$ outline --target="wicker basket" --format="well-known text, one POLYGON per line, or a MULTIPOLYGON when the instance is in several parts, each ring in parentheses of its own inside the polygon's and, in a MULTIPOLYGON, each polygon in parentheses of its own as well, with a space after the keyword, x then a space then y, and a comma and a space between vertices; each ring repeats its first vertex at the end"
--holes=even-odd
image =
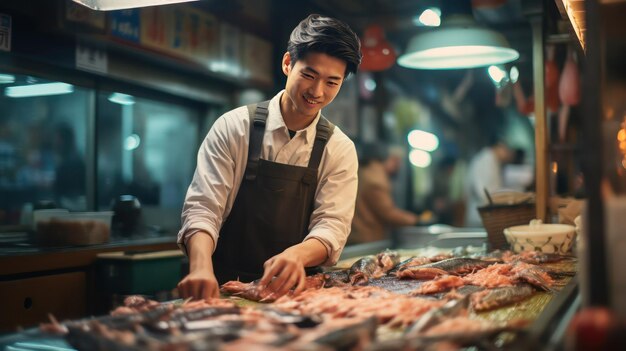
POLYGON ((508 227, 527 224, 536 217, 535 203, 521 203, 523 204, 501 205, 490 205, 478 208, 482 221, 487 233, 488 242, 491 249, 508 249, 509 246, 503 233, 503 230, 508 227))

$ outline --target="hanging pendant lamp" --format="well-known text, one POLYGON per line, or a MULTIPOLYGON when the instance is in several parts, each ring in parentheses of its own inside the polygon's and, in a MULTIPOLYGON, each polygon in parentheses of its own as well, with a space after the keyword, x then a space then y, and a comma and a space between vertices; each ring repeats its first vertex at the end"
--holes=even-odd
POLYGON ((475 22, 470 14, 452 14, 443 19, 440 27, 416 35, 410 40, 405 53, 398 58, 398 64, 403 67, 417 69, 456 69, 480 67, 507 63, 519 59, 519 53, 511 47, 503 35, 492 30, 480 26, 475 22))
POLYGON ((101 11, 105 11, 125 9, 150 6, 162 5, 192 1, 196 0, 72 0, 75 2, 82 5, 87 7, 93 10, 101 11))

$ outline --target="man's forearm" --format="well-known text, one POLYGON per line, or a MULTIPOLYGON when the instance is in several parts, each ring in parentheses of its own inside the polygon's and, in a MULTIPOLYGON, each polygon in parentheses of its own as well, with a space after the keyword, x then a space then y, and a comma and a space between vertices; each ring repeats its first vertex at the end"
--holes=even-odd
POLYGON ((285 250, 285 252, 293 253, 298 256, 305 267, 310 267, 319 265, 326 261, 328 257, 326 246, 322 242, 315 238, 311 238, 299 244, 293 246, 285 250))
POLYGON ((205 269, 209 268, 213 271, 212 258, 212 254, 215 247, 215 244, 212 237, 205 232, 198 232, 191 237, 187 243, 190 263, 190 272, 201 269, 205 269))

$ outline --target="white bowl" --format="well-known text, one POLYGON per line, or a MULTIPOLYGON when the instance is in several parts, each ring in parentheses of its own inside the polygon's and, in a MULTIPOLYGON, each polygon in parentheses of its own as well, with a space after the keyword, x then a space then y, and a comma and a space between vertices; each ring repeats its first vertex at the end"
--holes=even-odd
POLYGON ((576 235, 576 229, 573 225, 559 224, 545 224, 538 220, 534 220, 528 225, 515 226, 504 229, 504 235, 512 250, 517 253, 525 251, 536 251, 546 253, 569 254, 576 235))

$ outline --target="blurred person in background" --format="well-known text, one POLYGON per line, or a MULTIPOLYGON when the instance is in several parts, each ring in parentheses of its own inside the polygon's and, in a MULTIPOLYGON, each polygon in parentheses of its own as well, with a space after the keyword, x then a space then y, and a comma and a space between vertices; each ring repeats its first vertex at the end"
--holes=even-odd
POLYGON ((419 221, 419 215, 398 207, 395 203, 392 194, 391 178, 398 172, 402 161, 402 151, 396 148, 390 148, 382 143, 363 143, 357 147, 359 159, 359 166, 358 175, 359 179, 355 213, 352 223, 352 230, 348 240, 348 244, 355 244, 386 239, 389 234, 389 230, 398 227, 416 225, 419 221))
POLYGON ((516 152, 511 148, 502 140, 494 139, 485 147, 478 152, 471 160, 469 164, 465 191, 466 197, 466 205, 465 226, 474 227, 482 227, 482 221, 477 208, 488 204, 487 192, 491 193, 498 190, 502 189, 504 185, 503 178, 503 166, 513 160, 516 152))
POLYGON ((54 187, 55 200, 60 207, 75 211, 80 210, 85 210, 86 206, 86 168, 85 163, 76 146, 75 134, 73 128, 69 125, 65 123, 60 123, 56 128, 54 132, 53 144, 56 152, 56 162, 54 187))
POLYGON ((442 159, 434 170, 435 174, 433 181, 432 208, 437 223, 455 226, 463 226, 465 219, 465 201, 464 192, 466 165, 464 161, 454 156, 447 156, 442 159))
POLYGON ((293 289, 296 294, 305 289, 305 268, 336 264, 350 231, 357 189, 358 162, 354 144, 344 133, 321 115, 321 110, 333 101, 347 76, 356 72, 362 58, 358 36, 344 23, 328 16, 310 15, 298 24, 292 32, 280 66, 286 77, 285 88, 268 101, 241 107, 225 113, 214 123, 198 152, 198 163, 184 203, 182 216, 183 224, 178 236, 178 243, 190 259, 190 272, 177 286, 184 298, 218 298, 219 285, 231 280, 252 281, 258 279, 258 290, 278 297, 293 289))

